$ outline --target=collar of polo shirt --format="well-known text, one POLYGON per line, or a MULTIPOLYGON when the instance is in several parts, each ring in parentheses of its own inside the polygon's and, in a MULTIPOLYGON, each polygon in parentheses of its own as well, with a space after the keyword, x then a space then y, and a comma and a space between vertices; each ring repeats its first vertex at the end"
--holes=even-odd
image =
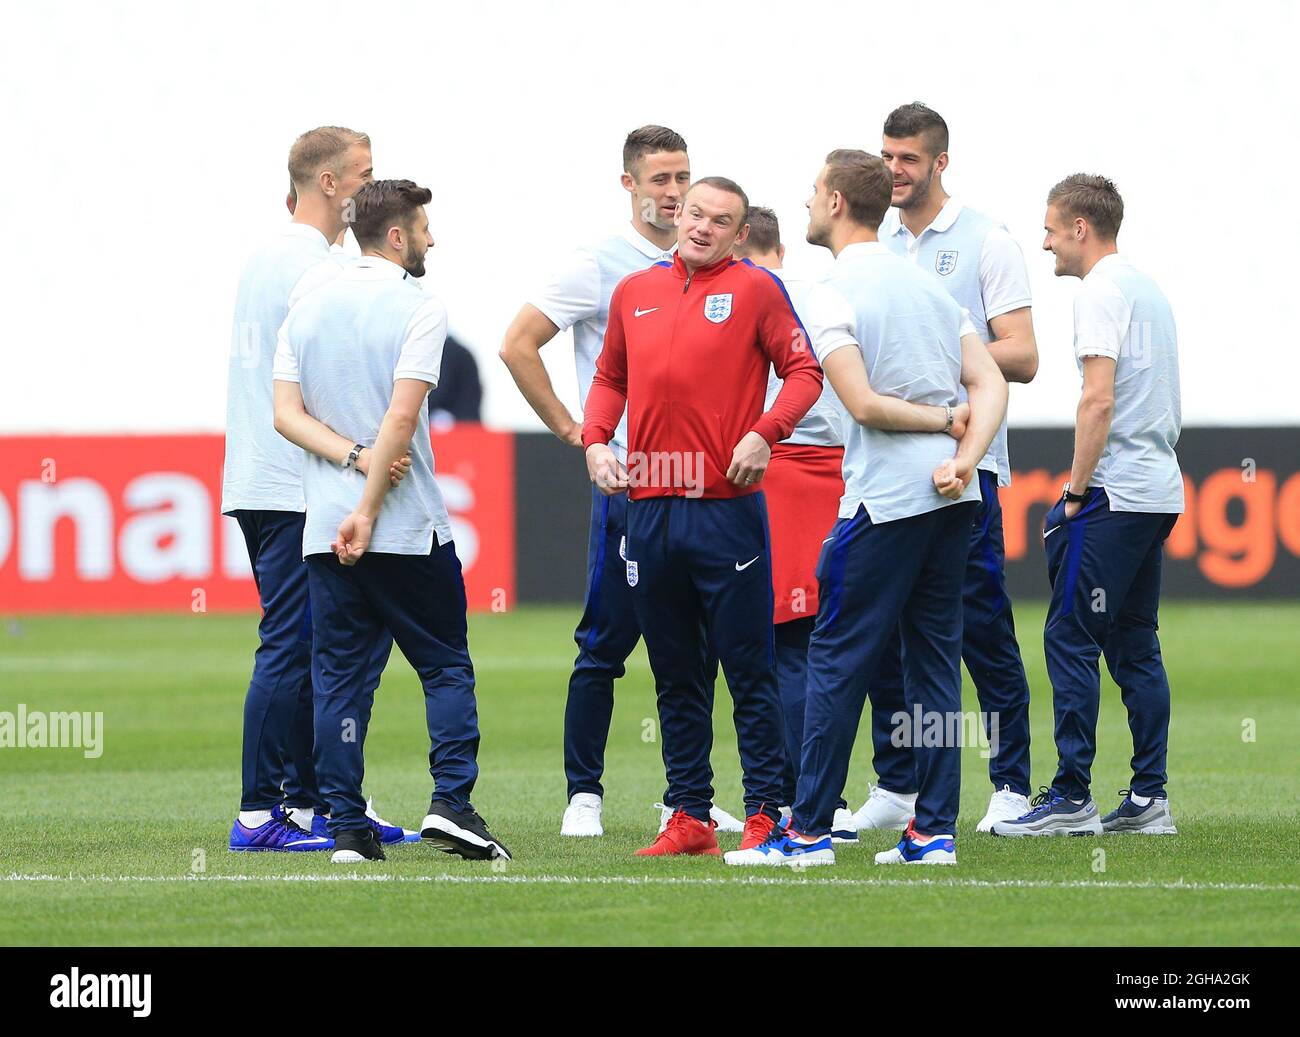
MULTIPOLYGON (((917 238, 928 232, 942 233, 950 229, 960 214, 963 204, 954 197, 950 197, 932 221, 917 238)), ((893 221, 887 229, 887 233, 892 235, 905 234, 910 236, 910 232, 902 222, 899 210, 895 209, 890 210, 888 218, 893 221)))
POLYGON ((346 272, 346 276, 355 279, 369 280, 390 278, 399 279, 409 276, 406 270, 401 266, 382 256, 364 255, 355 260, 346 272))
POLYGON ((656 244, 645 237, 629 222, 624 226, 623 233, 624 238, 639 252, 649 259, 658 260, 672 256, 676 250, 676 243, 666 250, 661 248, 656 244))
POLYGON ((1106 269, 1114 265, 1126 262, 1119 253, 1108 253, 1096 261, 1086 276, 1090 277, 1095 272, 1100 269, 1106 269))
POLYGON ((284 225, 283 233, 287 236, 296 236, 320 242, 328 248, 330 244, 322 233, 315 227, 309 224, 291 221, 284 225))
POLYGON ((887 246, 878 241, 853 242, 844 247, 836 258, 837 262, 846 258, 875 255, 892 255, 887 246))

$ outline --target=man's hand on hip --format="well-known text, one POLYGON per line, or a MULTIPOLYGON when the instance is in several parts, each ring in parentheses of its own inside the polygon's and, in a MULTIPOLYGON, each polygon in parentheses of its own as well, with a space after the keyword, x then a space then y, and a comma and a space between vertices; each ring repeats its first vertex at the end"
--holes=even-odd
POLYGON ((750 487, 760 482, 770 461, 771 448, 759 433, 751 431, 746 434, 735 447, 729 467, 725 475, 728 481, 739 487, 750 487))

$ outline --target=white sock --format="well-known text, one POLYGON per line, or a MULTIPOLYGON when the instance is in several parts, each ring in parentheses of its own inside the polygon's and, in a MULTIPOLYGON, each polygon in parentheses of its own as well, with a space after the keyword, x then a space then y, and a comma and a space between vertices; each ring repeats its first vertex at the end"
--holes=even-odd
POLYGON ((271 810, 262 810, 260 811, 240 811, 238 818, 239 823, 248 828, 257 828, 271 820, 271 810))
POLYGON ((1137 795, 1130 792, 1129 797, 1135 806, 1141 807, 1145 807, 1151 803, 1151 797, 1137 795))

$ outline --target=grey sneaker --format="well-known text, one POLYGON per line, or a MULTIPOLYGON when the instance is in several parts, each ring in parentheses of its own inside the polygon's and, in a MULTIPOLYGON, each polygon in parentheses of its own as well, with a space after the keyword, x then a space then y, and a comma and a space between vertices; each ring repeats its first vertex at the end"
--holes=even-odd
POLYGON ((1101 835, 1103 830, 1095 804, 1090 796, 1082 803, 1075 803, 1043 787, 1033 801, 1034 809, 1014 820, 999 820, 992 823, 990 830, 994 835, 1014 837, 1029 836, 1083 835, 1101 835))
POLYGON ((1119 792, 1124 798, 1117 808, 1103 817, 1101 823, 1103 831, 1108 834, 1137 833, 1151 835, 1172 835, 1178 833, 1166 797, 1153 797, 1145 807, 1139 807, 1131 801, 1131 790, 1125 789, 1119 792))

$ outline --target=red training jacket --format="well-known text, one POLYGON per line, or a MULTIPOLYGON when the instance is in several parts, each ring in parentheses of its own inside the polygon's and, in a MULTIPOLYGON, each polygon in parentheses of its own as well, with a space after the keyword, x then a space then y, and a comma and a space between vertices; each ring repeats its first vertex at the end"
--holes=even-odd
POLYGON ((739 488, 725 479, 735 447, 747 432, 756 431, 771 446, 785 439, 821 394, 823 376, 801 323, 778 279, 763 268, 729 258, 689 275, 680 256, 625 277, 613 292, 604 344, 586 402, 583 429, 583 447, 610 441, 626 406, 628 414, 630 499, 668 496, 739 497, 759 490, 762 484, 739 488), (785 382, 768 413, 762 413, 770 363, 785 382))

